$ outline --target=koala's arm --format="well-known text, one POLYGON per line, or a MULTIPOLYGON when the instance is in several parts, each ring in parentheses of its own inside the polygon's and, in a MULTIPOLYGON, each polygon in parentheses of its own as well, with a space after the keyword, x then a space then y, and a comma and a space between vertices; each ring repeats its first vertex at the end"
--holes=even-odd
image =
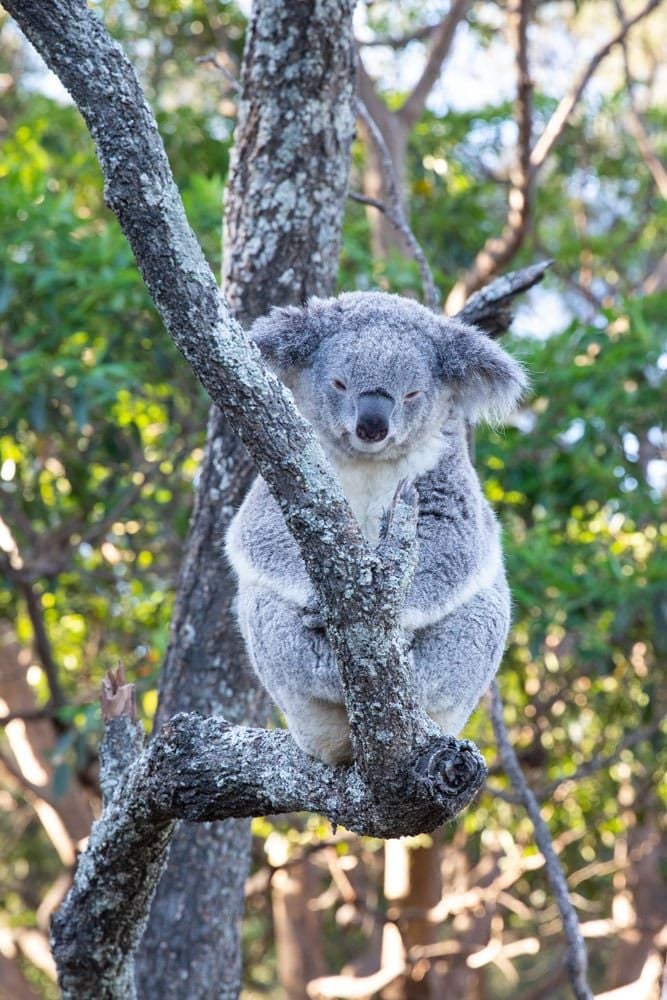
POLYGON ((449 459, 416 483, 419 496, 418 532, 419 554, 417 567, 402 616, 402 626, 411 631, 420 630, 436 623, 468 601, 480 590, 491 585, 503 571, 499 529, 493 513, 484 498, 475 472, 465 458, 453 462, 449 459))
POLYGON ((239 579, 239 585, 254 585, 271 590, 289 602, 304 608, 313 606, 315 601, 313 590, 296 544, 287 529, 281 512, 263 480, 258 477, 231 523, 226 536, 226 554, 239 579))

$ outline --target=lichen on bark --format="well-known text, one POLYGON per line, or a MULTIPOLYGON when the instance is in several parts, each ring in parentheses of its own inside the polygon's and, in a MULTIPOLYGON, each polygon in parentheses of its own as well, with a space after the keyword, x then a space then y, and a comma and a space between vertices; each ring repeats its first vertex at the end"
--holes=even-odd
MULTIPOLYGON (((299 752, 288 733, 232 726, 228 721, 189 714, 170 720, 131 766, 93 831, 70 892, 53 925, 53 943, 64 997, 131 997, 129 969, 176 819, 203 821, 305 809, 314 810, 358 832, 391 837, 431 830, 463 808, 479 789, 486 770, 475 745, 440 735, 416 707, 410 690, 404 636, 396 623, 409 577, 402 568, 414 541, 414 511, 407 497, 397 498, 397 517, 381 552, 369 550, 311 428, 298 413, 288 392, 265 368, 219 291, 185 218, 154 121, 131 68, 83 0, 6 0, 7 7, 73 95, 94 137, 105 178, 105 193, 132 247, 143 276, 170 334, 215 402, 235 426, 280 505, 310 573, 344 683, 355 753, 354 767, 333 770, 299 752)), ((312 87, 327 86, 301 35, 292 28, 293 10, 287 34, 306 54, 312 87)), ((286 220, 298 206, 285 189, 277 204, 268 199, 275 220, 286 220)), ((294 241, 281 245, 275 226, 269 244, 285 273, 294 241)), ((249 113, 249 132, 262 142, 275 123, 249 113)), ((257 303, 230 288, 233 307, 242 317, 252 315, 257 303)), ((253 37, 261 63, 269 40, 263 22, 253 37)), ((241 242, 255 217, 234 219, 241 242)), ((241 254, 244 293, 253 260, 241 254)), ((335 142, 345 131, 345 117, 338 109, 335 142)), ((320 0, 314 7, 326 16, 333 0, 320 0)), ((248 168, 242 149, 233 175, 248 168)), ((314 261, 324 269, 333 267, 318 250, 314 261)))

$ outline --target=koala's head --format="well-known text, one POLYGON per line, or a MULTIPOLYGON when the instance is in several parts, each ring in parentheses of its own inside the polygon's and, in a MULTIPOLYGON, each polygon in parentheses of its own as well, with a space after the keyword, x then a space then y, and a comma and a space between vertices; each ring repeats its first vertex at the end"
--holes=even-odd
POLYGON ((521 367, 497 344, 479 330, 433 313, 412 300, 379 292, 355 292, 328 299, 311 299, 305 307, 277 308, 254 324, 250 333, 270 366, 293 392, 300 408, 315 426, 325 443, 346 454, 392 459, 438 428, 449 416, 458 415, 473 421, 484 418, 500 419, 512 410, 527 383, 521 367))

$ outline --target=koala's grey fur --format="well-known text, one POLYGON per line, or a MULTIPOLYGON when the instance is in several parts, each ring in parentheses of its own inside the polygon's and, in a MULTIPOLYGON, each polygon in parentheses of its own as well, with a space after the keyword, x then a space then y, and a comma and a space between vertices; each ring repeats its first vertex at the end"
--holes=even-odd
MULTIPOLYGON (((401 622, 411 636, 414 682, 419 703, 445 733, 458 734, 497 670, 508 632, 510 605, 497 524, 468 457, 465 420, 502 417, 512 410, 527 382, 521 368, 497 344, 475 329, 434 314, 411 300, 378 292, 359 292, 325 300, 311 299, 305 308, 278 308, 254 324, 251 334, 268 363, 292 391, 300 410, 314 426, 366 538, 373 546, 378 542, 381 518, 402 479, 413 480, 419 496, 419 560, 401 622), (382 440, 361 440, 361 406, 368 400, 379 406, 382 440)), ((351 751, 342 685, 326 636, 316 626, 314 593, 297 548, 262 478, 257 479, 232 523, 227 536, 227 554, 239 578, 238 618, 253 666, 286 718, 291 732, 302 749, 331 764, 349 760, 351 751)))

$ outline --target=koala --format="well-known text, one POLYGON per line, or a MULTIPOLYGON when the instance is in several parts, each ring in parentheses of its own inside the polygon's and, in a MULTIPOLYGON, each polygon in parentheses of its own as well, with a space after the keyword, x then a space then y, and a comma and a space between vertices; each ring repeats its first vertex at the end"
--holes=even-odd
MULTIPOLYGON (((484 418, 497 420, 511 412, 527 383, 521 367, 495 342, 475 328, 435 314, 410 299, 380 292, 356 292, 325 299, 312 298, 304 307, 275 308, 249 331, 267 363, 292 392, 300 412, 311 422, 367 541, 377 546, 383 517, 403 479, 413 482, 418 495, 418 563, 400 620, 409 640, 413 682, 418 703, 445 734, 458 735, 499 667, 509 627, 510 599, 504 570, 498 523, 483 494, 467 450, 466 423, 484 418)), ((351 746, 343 690, 335 660, 318 616, 314 592, 297 547, 265 482, 258 477, 228 528, 226 553, 238 577, 238 620, 253 667, 285 717, 295 741, 308 753, 334 766, 351 760, 351 746)))

